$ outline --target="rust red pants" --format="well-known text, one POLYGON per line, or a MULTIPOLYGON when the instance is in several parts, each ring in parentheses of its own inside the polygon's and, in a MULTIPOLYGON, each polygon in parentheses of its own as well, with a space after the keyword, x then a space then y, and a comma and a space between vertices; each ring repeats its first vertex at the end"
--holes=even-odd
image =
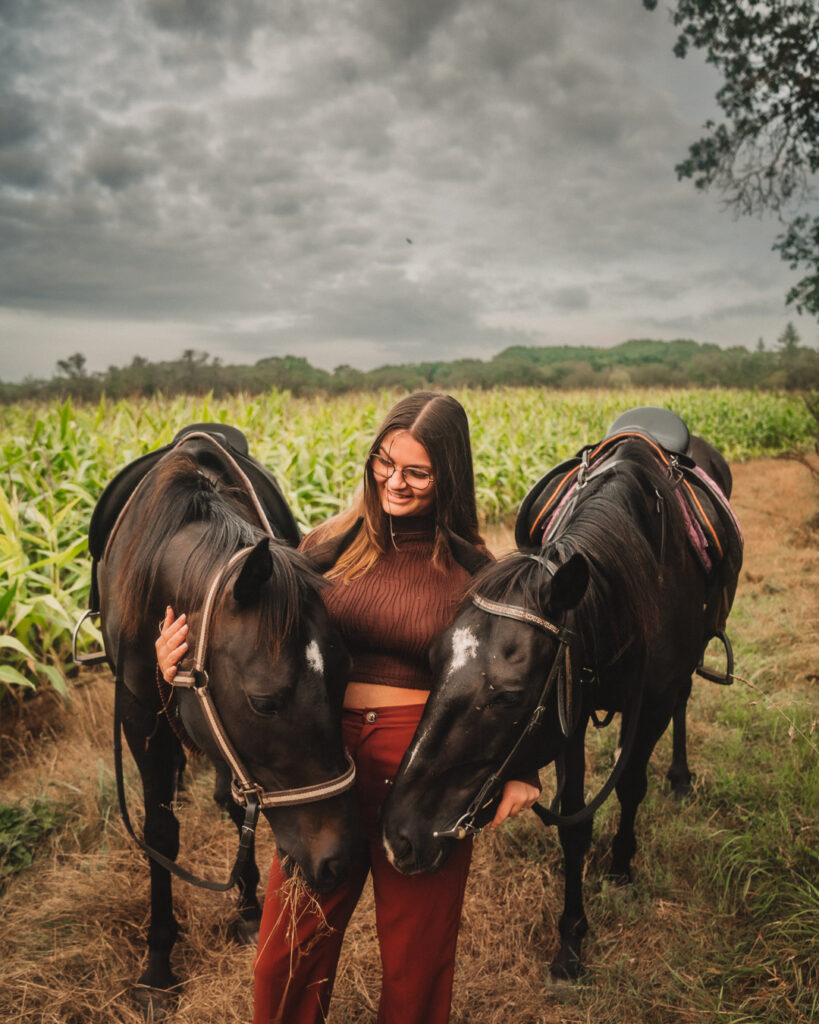
POLYGON ((343 712, 344 742, 356 762, 358 807, 367 842, 365 857, 354 865, 347 880, 331 894, 317 897, 331 931, 319 927, 320 917, 307 911, 297 919, 297 942, 292 951, 278 890, 285 879, 277 858, 273 861, 265 899, 255 966, 254 1024, 321 1024, 326 1020, 344 931, 360 895, 368 873, 372 872, 378 934, 383 974, 377 1024, 446 1024, 449 1014, 458 930, 472 847, 471 839, 462 840, 439 873, 403 876, 388 863, 377 835, 377 814, 420 718, 423 705, 343 712))

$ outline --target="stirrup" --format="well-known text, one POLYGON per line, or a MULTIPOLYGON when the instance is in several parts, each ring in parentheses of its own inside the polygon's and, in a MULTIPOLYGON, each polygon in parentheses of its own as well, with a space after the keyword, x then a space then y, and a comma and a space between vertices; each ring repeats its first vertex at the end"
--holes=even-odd
POLYGON ((718 630, 712 636, 706 645, 706 650, 711 639, 717 639, 723 644, 726 658, 726 666, 724 674, 715 671, 704 667, 705 649, 699 664, 695 670, 698 675, 712 682, 722 685, 732 685, 734 678, 734 663, 732 647, 727 635, 723 630, 718 630))
POLYGON ((75 664, 82 665, 96 665, 108 662, 108 657, 105 651, 97 652, 81 655, 77 651, 77 645, 80 628, 86 619, 93 616, 99 617, 100 612, 92 610, 87 610, 78 621, 74 629, 72 636, 72 658, 75 664))

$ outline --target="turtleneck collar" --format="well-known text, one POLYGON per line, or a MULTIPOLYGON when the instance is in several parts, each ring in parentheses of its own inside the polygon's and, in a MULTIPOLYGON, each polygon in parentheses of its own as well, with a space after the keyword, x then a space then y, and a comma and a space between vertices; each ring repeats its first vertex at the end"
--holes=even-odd
POLYGON ((431 514, 416 516, 390 516, 383 512, 384 518, 387 522, 387 530, 392 532, 393 537, 405 537, 419 535, 432 538, 435 532, 435 516, 431 514))

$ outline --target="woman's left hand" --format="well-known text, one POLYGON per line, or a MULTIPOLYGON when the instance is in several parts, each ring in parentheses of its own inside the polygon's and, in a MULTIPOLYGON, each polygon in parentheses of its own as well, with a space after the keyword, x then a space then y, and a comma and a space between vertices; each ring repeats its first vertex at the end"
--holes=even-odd
POLYGON ((501 800, 489 829, 494 830, 508 818, 516 816, 519 812, 531 807, 537 800, 541 792, 540 787, 535 786, 528 782, 520 780, 509 780, 504 785, 501 800))

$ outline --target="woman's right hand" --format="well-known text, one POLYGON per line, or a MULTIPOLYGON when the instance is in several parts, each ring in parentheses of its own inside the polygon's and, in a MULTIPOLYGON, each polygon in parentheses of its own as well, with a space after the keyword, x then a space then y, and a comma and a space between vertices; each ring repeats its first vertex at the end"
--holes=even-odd
POLYGON ((177 671, 178 662, 183 658, 188 646, 186 640, 188 629, 185 613, 175 618, 172 607, 168 606, 166 610, 166 615, 161 627, 160 634, 155 644, 157 659, 162 675, 167 683, 171 684, 177 671))

